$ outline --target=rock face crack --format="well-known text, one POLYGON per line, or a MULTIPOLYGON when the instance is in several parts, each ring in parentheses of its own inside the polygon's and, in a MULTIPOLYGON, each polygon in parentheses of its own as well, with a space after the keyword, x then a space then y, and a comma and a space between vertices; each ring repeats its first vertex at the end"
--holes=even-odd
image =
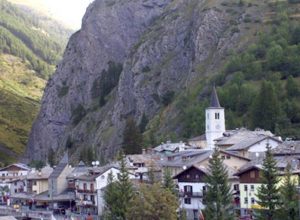
POLYGON ((104 158, 112 158, 121 145, 123 130, 127 116, 133 116, 139 123, 144 113, 150 121, 174 96, 184 90, 189 83, 197 74, 194 70, 197 65, 209 58, 212 53, 217 53, 223 49, 219 44, 222 34, 226 28, 226 14, 218 10, 212 9, 201 11, 202 1, 186 0, 149 0, 145 1, 125 0, 115 0, 114 4, 101 0, 96 0, 88 9, 83 19, 82 28, 71 37, 67 47, 62 61, 48 83, 43 97, 41 110, 32 128, 25 156, 25 160, 45 160, 50 148, 60 151, 70 147, 75 157, 84 147, 92 147, 104 158))

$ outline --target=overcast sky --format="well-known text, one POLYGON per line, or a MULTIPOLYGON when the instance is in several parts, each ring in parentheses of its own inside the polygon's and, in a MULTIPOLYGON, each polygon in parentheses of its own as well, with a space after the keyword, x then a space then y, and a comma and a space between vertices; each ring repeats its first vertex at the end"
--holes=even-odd
POLYGON ((61 20, 73 28, 78 29, 79 29, 81 25, 81 21, 87 7, 94 0, 40 0, 45 2, 46 7, 48 8, 50 13, 56 18, 61 20))

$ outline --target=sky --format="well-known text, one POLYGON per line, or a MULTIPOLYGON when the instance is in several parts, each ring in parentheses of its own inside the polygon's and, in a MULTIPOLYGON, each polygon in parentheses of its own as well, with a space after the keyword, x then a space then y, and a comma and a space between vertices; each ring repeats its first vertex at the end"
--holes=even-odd
POLYGON ((36 9, 43 12, 57 20, 61 21, 66 25, 71 28, 75 30, 80 29, 81 25, 81 21, 84 14, 88 5, 95 0, 9 0, 10 2, 15 3, 26 5, 36 9))
POLYGON ((47 8, 54 18, 56 18, 63 21, 66 25, 70 26, 75 29, 79 29, 81 25, 81 21, 87 7, 93 0, 42 0, 47 8))

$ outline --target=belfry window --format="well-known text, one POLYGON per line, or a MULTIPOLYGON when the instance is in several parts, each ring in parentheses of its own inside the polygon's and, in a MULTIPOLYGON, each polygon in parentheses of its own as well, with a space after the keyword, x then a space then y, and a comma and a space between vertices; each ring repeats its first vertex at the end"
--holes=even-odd
POLYGON ((215 113, 215 119, 220 119, 220 113, 215 113))

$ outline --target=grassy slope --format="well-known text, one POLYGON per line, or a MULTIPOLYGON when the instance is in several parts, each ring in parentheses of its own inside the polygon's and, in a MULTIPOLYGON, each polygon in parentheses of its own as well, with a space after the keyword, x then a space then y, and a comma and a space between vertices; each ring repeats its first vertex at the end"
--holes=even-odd
MULTIPOLYGON (((40 104, 39 103, 46 81, 38 77, 28 68, 28 64, 22 61, 21 59, 11 55, 1 54, 0 57, 0 145, 4 146, 12 152, 7 152, 9 157, 3 158, 0 157, 0 161, 11 161, 15 156, 14 152, 18 155, 22 153, 26 144, 29 131, 30 131, 31 125, 39 109, 40 104)), ((1 153, 2 157, 5 153, 1 153)))
POLYGON ((39 68, 33 68, 32 61, 37 61, 45 64, 48 69, 53 70, 57 60, 61 58, 64 48, 71 33, 71 31, 63 27, 56 22, 41 14, 35 12, 28 8, 17 7, 3 0, 0 0, 0 29, 1 27, 0 38, 2 41, 0 47, 0 164, 15 161, 24 150, 32 124, 40 108, 40 102, 46 82, 43 70, 39 71, 39 68), (51 57, 53 53, 56 57, 52 61, 46 60, 44 56, 51 57))

